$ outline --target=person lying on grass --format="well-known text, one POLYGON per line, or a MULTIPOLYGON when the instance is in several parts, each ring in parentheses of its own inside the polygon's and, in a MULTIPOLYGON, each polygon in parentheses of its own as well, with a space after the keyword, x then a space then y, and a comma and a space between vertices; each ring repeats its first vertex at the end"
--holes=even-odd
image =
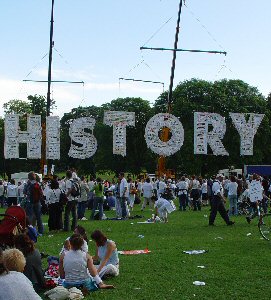
POLYGON ((98 262, 99 260, 100 264, 96 266, 98 273, 101 278, 113 277, 119 275, 119 261, 117 248, 115 242, 111 240, 107 239, 107 238, 100 230, 96 230, 91 234, 91 238, 96 242, 96 252, 94 257, 93 255, 93 260, 98 262))
MULTIPOLYGON (((88 253, 88 237, 87 237, 85 228, 82 226, 78 225, 78 227, 77 225, 74 231, 74 234, 79 234, 83 239, 83 244, 81 250, 87 253, 88 253)), ((68 237, 65 241, 59 255, 61 256, 63 253, 69 251, 71 249, 70 242, 70 237, 68 237)))
POLYGON ((98 288, 103 289, 110 289, 115 287, 112 285, 107 285, 103 283, 93 263, 92 257, 87 253, 81 250, 83 243, 83 239, 81 235, 77 234, 73 234, 70 238, 70 242, 71 250, 65 252, 60 256, 60 260, 59 269, 60 278, 65 279, 62 285, 66 288, 75 287, 81 287, 89 292, 97 290, 98 288))
POLYGON ((22 252, 17 249, 10 249, 6 250, 2 253, 1 247, 0 249, 0 285, 1 289, 0 294, 0 299, 9 300, 7 299, 18 300, 26 299, 33 300, 42 300, 40 296, 36 293, 30 280, 22 273, 24 269, 26 262, 25 258, 22 252))

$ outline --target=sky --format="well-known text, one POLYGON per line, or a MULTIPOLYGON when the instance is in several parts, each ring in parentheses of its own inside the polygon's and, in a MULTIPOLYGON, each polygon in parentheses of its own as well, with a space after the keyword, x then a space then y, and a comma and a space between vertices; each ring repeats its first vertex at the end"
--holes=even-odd
MULTIPOLYGON (((173 48, 176 28, 179 0, 55 0, 54 17, 54 40, 52 80, 84 81, 84 84, 52 83, 52 94, 57 106, 52 114, 61 116, 77 106, 101 105, 119 97, 140 97, 153 103, 163 91, 163 85, 159 84, 125 81, 118 78, 129 78, 163 82, 166 91, 169 85, 172 56, 172 52, 166 51, 140 50, 140 46, 173 48)), ((181 81, 197 78, 212 81, 223 79, 240 79, 257 88, 266 97, 271 91, 270 79, 271 61, 270 57, 271 43, 270 35, 271 21, 270 15, 271 7, 271 0, 260 0, 256 2, 251 0, 186 0, 182 10, 178 48, 227 51, 227 55, 177 52, 174 87, 181 81)), ((36 94, 45 96, 47 92, 47 83, 24 82, 23 80, 47 80, 51 0, 0 0, 0 34, 1 38, 0 49, 0 116, 4 116, 3 103, 13 99, 27 100, 27 96, 36 94)))

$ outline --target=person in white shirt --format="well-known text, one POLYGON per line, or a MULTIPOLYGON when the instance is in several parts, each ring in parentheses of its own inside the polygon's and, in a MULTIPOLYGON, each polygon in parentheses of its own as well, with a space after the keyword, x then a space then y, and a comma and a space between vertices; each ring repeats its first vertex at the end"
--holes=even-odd
POLYGON ((194 211, 201 210, 200 192, 200 182, 196 179, 194 175, 193 174, 190 184, 191 191, 190 196, 192 198, 193 208, 194 211))
POLYGON ((17 205, 18 203, 18 188, 16 184, 15 186, 15 180, 13 179, 11 179, 10 183, 7 187, 7 192, 8 204, 9 208, 11 205, 17 205))
POLYGON ((70 230, 69 225, 70 227, 70 213, 72 213, 72 222, 71 229, 74 230, 77 225, 77 205, 78 197, 74 197, 71 195, 74 179, 72 179, 72 173, 69 169, 66 173, 65 186, 65 192, 68 199, 68 201, 65 207, 64 216, 64 231, 68 231, 70 230))
POLYGON ((135 200, 135 196, 134 189, 135 191, 135 186, 131 178, 129 178, 128 181, 128 185, 129 195, 128 200, 129 206, 132 212, 134 205, 135 200))
POLYGON ((235 176, 232 175, 230 178, 230 182, 227 185, 228 190, 229 206, 229 216, 235 215, 236 216, 238 215, 237 202, 237 192, 238 184, 237 184, 235 176))
POLYGON ((246 217, 247 222, 250 223, 253 218, 257 216, 257 208, 259 204, 263 199, 263 192, 264 190, 260 180, 260 176, 256 174, 253 174, 252 180, 249 186, 249 197, 252 209, 253 209, 251 215, 246 217))
POLYGON ((167 186, 163 179, 161 178, 158 184, 158 197, 165 192, 165 190, 167 186))
POLYGON ((2 209, 4 206, 4 193, 5 189, 4 188, 3 182, 4 181, 0 180, 0 204, 2 209))
POLYGON ((208 190, 207 181, 208 180, 204 179, 201 186, 201 194, 203 205, 208 205, 208 190))
POLYGON ((85 216, 85 212, 87 205, 88 197, 89 187, 86 181, 84 176, 82 176, 80 182, 81 195, 80 196, 78 200, 78 205, 77 212, 79 221, 80 220, 87 220, 87 218, 85 216))
POLYGON ((230 221, 229 217, 226 211, 224 204, 224 197, 222 184, 223 178, 221 175, 218 175, 216 180, 213 183, 212 187, 213 197, 210 215, 209 218, 209 225, 212 226, 214 225, 214 222, 218 211, 226 223, 228 225, 232 225, 235 223, 232 221, 230 221))
POLYGON ((19 204, 21 203, 24 197, 23 190, 24 192, 24 183, 23 185, 21 181, 18 181, 18 200, 19 204))
POLYGON ((94 178, 91 176, 89 181, 88 182, 89 191, 88 196, 88 209, 92 209, 94 200, 94 197, 95 195, 93 191, 95 183, 94 178))
POLYGON ((179 209, 180 211, 184 211, 186 210, 186 206, 188 191, 188 184, 185 180, 185 178, 183 175, 181 179, 177 184, 178 195, 179 201, 179 209))
MULTIPOLYGON (((17 251, 16 255, 13 255, 12 260, 13 264, 20 267, 20 269, 13 271, 9 271, 6 266, 4 260, 1 247, 0 250, 0 284, 1 288, 0 295, 0 299, 4 299, 6 300, 10 299, 15 300, 29 299, 34 300, 43 300, 35 291, 33 285, 29 279, 22 273, 24 269, 26 262, 23 254, 19 250, 15 249, 8 249, 9 253, 12 251, 17 251), (20 253, 20 255, 18 255, 18 250, 20 253), (18 261, 14 261, 15 258, 18 261)), ((9 255, 8 255, 6 251, 5 258, 6 260, 9 255)))
POLYGON ((154 206, 155 208, 155 213, 154 220, 158 215, 160 219, 166 223, 168 222, 168 214, 172 213, 176 208, 173 203, 173 202, 161 197, 156 201, 155 202, 154 206))
POLYGON ((153 191, 153 186, 151 182, 150 183, 150 178, 146 178, 146 180, 143 184, 142 189, 144 200, 141 209, 142 212, 145 208, 147 203, 149 202, 149 205, 151 209, 152 207, 152 203, 151 199, 153 191))
POLYGON ((62 230, 63 228, 62 213, 63 208, 61 204, 60 203, 60 199, 61 191, 59 188, 59 184, 57 180, 52 180, 50 186, 47 193, 46 194, 46 203, 48 206, 48 212, 49 216, 48 221, 48 225, 49 231, 58 230, 62 230))
POLYGON ((122 213, 122 218, 126 218, 127 217, 129 213, 127 203, 129 195, 129 192, 127 180, 125 179, 124 174, 122 171, 119 175, 120 181, 121 179, 119 188, 120 198, 122 213))

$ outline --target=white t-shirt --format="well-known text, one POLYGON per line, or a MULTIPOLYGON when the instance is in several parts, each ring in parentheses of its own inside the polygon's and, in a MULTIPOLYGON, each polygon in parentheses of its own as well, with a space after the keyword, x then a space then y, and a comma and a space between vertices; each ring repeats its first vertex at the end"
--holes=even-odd
POLYGON ((159 181, 159 186, 158 184, 159 188, 159 194, 165 193, 164 192, 166 188, 166 183, 162 181, 159 181))
MULTIPOLYGON (((82 251, 86 253, 88 253, 88 245, 86 241, 84 240, 83 239, 83 244, 81 248, 82 251)), ((60 256, 64 253, 68 252, 70 250, 67 250, 64 246, 64 244, 59 254, 60 256)), ((70 239, 70 238, 69 236, 66 240, 66 241, 70 239)))
POLYGON ((252 180, 252 181, 249 187, 249 197, 251 202, 255 202, 259 200, 259 201, 263 199, 263 188, 261 182, 256 180, 252 180))
POLYGON ((194 189, 199 189, 200 188, 200 184, 198 180, 194 179, 195 180, 192 180, 191 184, 191 188, 194 189))
MULTIPOLYGON (((72 180, 68 179, 66 180, 65 181, 64 185, 65 193, 67 194, 70 188, 71 190, 72 186, 72 180)), ((68 196, 68 201, 72 201, 76 199, 77 198, 72 197, 71 194, 68 196)))
POLYGON ((89 181, 88 184, 90 191, 92 191, 94 187, 95 183, 94 181, 89 181))
POLYGON ((129 192, 127 180, 124 178, 122 178, 120 185, 120 198, 121 196, 122 198, 124 193, 124 198, 125 197, 128 198, 129 196, 129 192), (125 188, 126 188, 125 195, 124 192, 125 188))
POLYGON ((0 275, 0 284, 1 288, 0 293, 0 299, 3 300, 42 300, 42 298, 36 293, 30 280, 22 273, 13 271, 9 271, 9 273, 0 275))
POLYGON ((153 185, 151 183, 145 182, 144 181, 142 188, 143 193, 143 197, 147 198, 151 198, 153 189, 153 185))
POLYGON ((201 188, 202 194, 207 194, 207 182, 203 182, 201 188))
POLYGON ((0 185, 0 196, 3 196, 4 192, 4 185, 0 185))
POLYGON ((24 197, 23 191, 24 189, 24 184, 20 184, 22 185, 18 186, 18 196, 20 197, 24 197))
POLYGON ((229 196, 236 195, 237 195, 237 191, 238 185, 236 182, 229 182, 227 185, 228 190, 228 194, 229 196))
POLYGON ((7 197, 17 197, 18 195, 18 187, 15 185, 11 184, 7 186, 7 197))
POLYGON ((188 185, 189 184, 185 181, 180 181, 177 183, 177 187, 179 190, 178 195, 187 195, 188 185))
POLYGON ((213 194, 216 195, 217 195, 219 192, 222 197, 223 193, 223 189, 221 183, 218 181, 214 181, 212 187, 213 194))
POLYGON ((51 204, 59 202, 61 191, 60 189, 49 189, 47 193, 46 194, 46 204, 51 204))

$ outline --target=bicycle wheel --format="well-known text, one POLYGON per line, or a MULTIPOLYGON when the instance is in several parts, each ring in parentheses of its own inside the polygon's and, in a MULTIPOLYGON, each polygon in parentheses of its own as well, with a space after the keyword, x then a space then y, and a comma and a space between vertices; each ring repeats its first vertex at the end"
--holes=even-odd
POLYGON ((271 214, 267 214, 260 216, 260 217, 258 225, 259 229, 259 230, 262 236, 265 240, 270 241, 271 239, 271 214))

